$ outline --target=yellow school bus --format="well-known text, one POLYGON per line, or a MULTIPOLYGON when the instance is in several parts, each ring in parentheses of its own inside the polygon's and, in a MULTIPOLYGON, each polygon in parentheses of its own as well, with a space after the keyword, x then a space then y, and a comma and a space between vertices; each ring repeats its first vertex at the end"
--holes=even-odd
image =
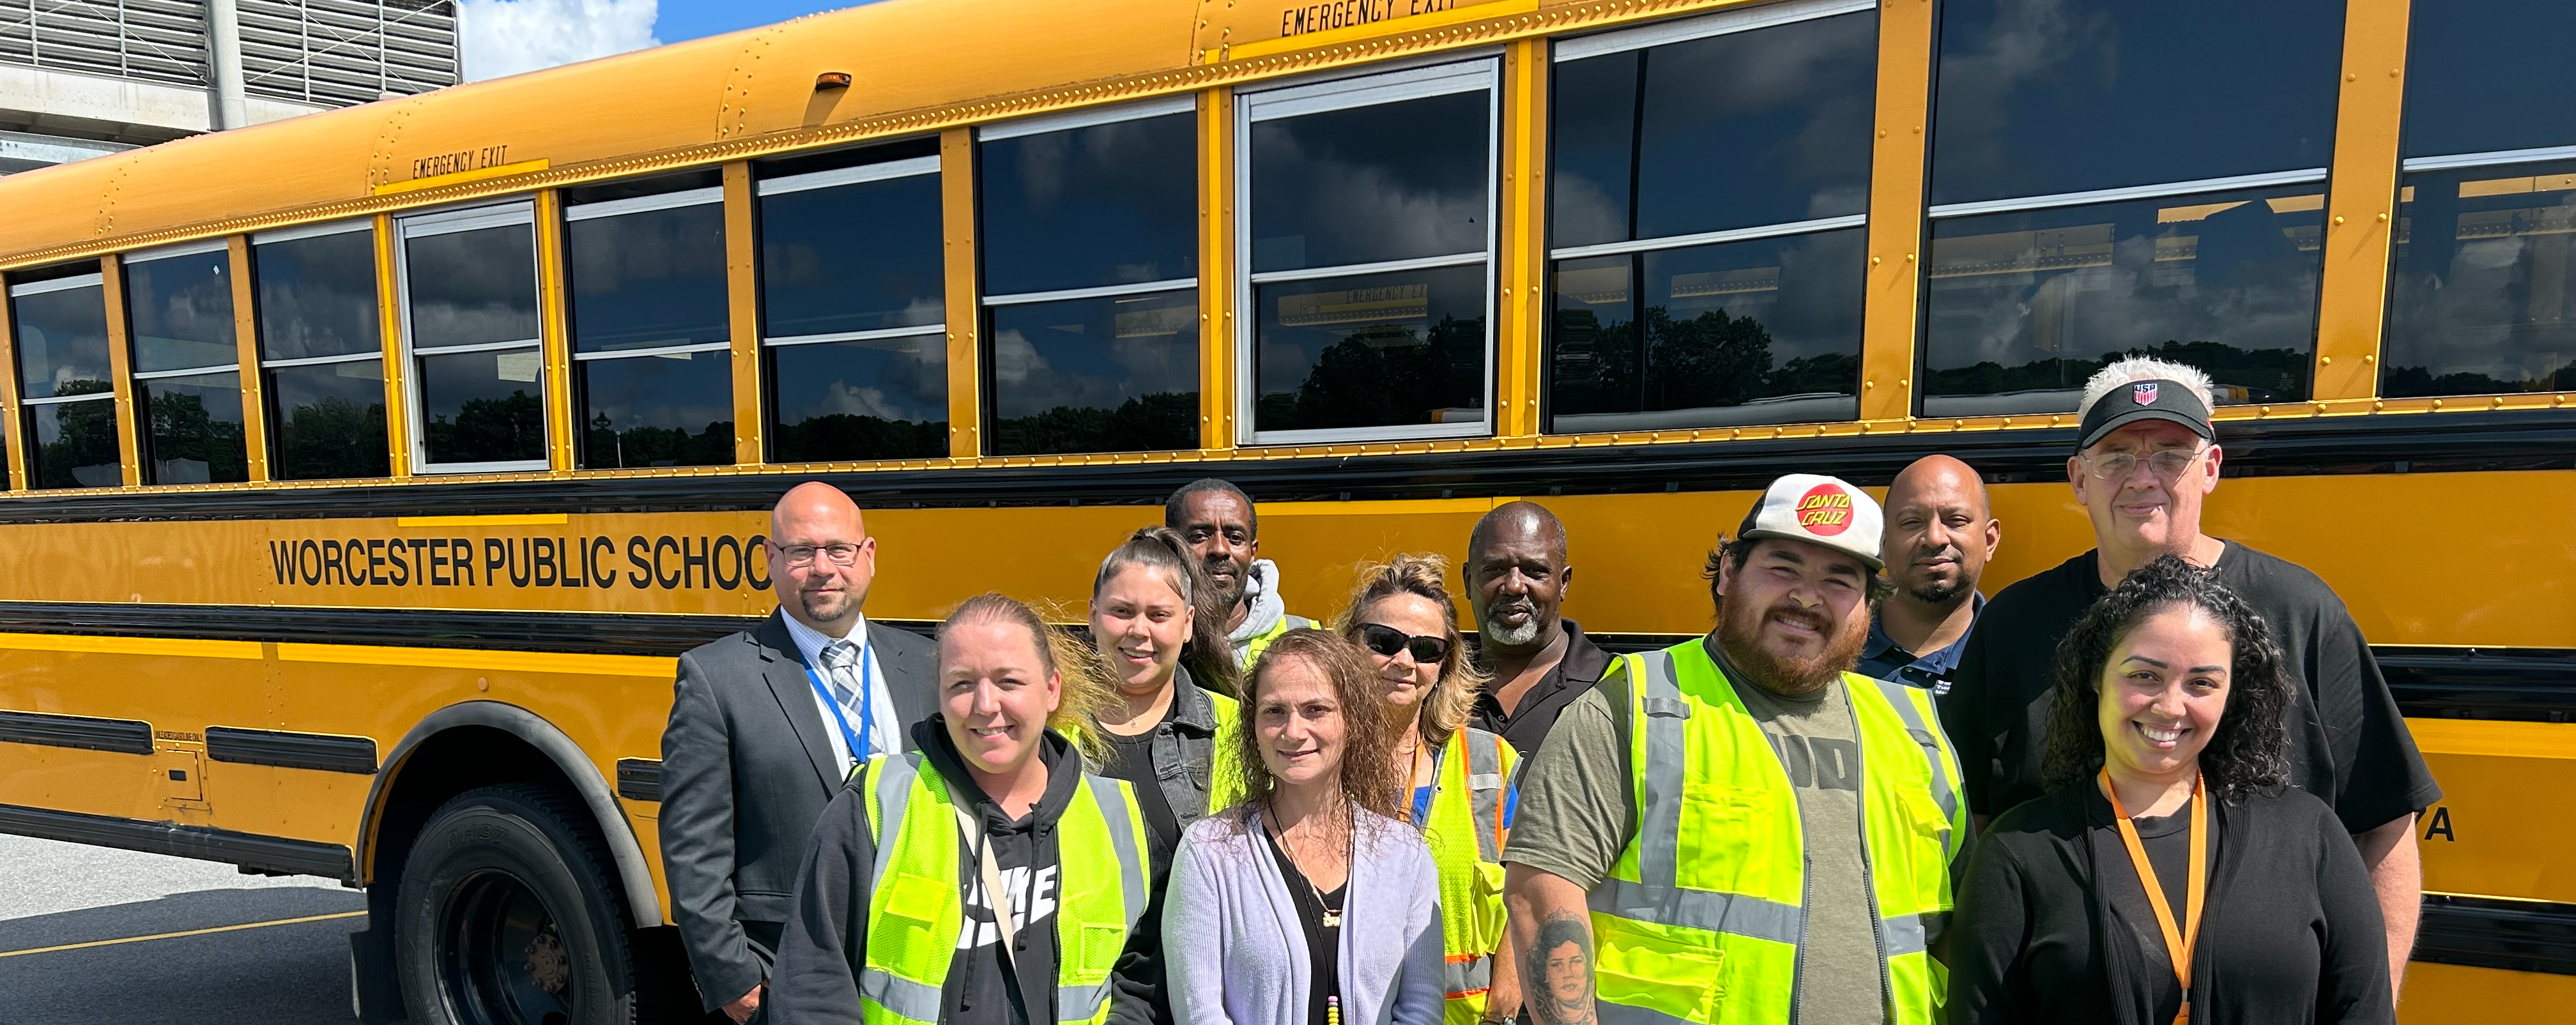
POLYGON ((1362 561, 1405 549, 1458 553, 1477 515, 1516 496, 1544 501, 1568 523, 1582 578, 1568 613, 1617 646, 1655 645, 1705 629, 1700 555, 1775 473, 1823 470, 1877 487, 1924 453, 1958 454, 1991 480, 2006 536, 1988 592, 2090 546, 2065 480, 2076 388, 2106 359, 2148 352, 2202 365, 2222 384, 2226 472, 2211 530, 2315 568, 2352 607, 2449 797, 2422 822, 2428 911, 2403 1010, 2407 1021, 2543 1020, 2576 999, 2576 859, 2549 795, 2576 789, 2575 313, 2576 147, 2565 5, 2501 0, 2019 5, 1993 0, 1101 0, 896 0, 777 26, 142 149, 0 180, 7 492, 0 505, 0 830, 333 878, 368 888, 371 925, 351 941, 359 1005, 370 1021, 582 1023, 687 1010, 657 858, 658 747, 677 653, 768 612, 765 509, 791 483, 819 477, 859 497, 883 553, 869 613, 918 626, 985 588, 1079 606, 1095 559, 1184 481, 1223 475, 1255 495, 1291 610, 1328 614, 1362 561))

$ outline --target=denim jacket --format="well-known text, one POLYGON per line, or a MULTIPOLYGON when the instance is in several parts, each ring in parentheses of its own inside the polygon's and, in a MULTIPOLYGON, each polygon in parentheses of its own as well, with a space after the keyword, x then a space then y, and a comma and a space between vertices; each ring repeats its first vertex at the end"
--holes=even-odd
POLYGON ((1207 808, 1218 728, 1214 695, 1193 683, 1186 668, 1179 668, 1174 679, 1174 711, 1167 721, 1157 726, 1150 752, 1161 790, 1182 831, 1186 831, 1190 825, 1216 809, 1207 808))

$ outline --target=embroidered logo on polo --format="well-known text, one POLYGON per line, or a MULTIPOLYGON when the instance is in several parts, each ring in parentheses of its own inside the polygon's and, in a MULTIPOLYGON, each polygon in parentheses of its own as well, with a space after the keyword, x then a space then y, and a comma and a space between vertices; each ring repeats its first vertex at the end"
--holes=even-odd
POLYGON ((1797 525, 1806 532, 1820 536, 1832 536, 1840 534, 1849 528, 1852 518, 1852 504, 1850 494, 1831 484, 1820 484, 1807 491, 1801 498, 1796 507, 1797 525))

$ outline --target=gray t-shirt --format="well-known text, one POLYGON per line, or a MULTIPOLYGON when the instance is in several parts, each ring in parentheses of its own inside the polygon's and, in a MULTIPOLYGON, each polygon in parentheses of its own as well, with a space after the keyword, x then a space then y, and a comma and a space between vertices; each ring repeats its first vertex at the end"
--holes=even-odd
MULTIPOLYGON (((1885 1010, 1869 883, 1862 854, 1857 729, 1843 682, 1839 679, 1805 700, 1781 698, 1746 682, 1711 645, 1710 652, 1770 740, 1797 792, 1807 864, 1807 913, 1794 1025, 1845 1025, 1883 1022, 1885 1010)), ((1598 885, 1634 835, 1635 817, 1628 716, 1629 684, 1624 660, 1615 663, 1597 687, 1570 705, 1523 771, 1516 819, 1504 859, 1549 872, 1588 890, 1598 885)))

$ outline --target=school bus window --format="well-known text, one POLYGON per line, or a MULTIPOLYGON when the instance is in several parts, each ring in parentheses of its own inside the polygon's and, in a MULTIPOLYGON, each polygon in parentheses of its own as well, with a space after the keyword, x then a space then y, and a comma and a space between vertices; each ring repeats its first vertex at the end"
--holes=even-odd
POLYGON ((1197 448, 1199 418, 1197 272, 1196 130, 1193 100, 1186 98, 984 128, 979 136, 977 166, 992 419, 989 450, 1000 455, 1197 448))
POLYGON ((1249 415, 1255 442, 1292 442, 1467 436, 1489 433, 1490 349, 1489 307, 1495 161, 1494 63, 1475 61, 1245 94, 1242 102, 1249 281, 1249 415))
POLYGON ((398 222, 406 345, 412 358, 413 446, 426 473, 545 469, 546 442, 532 205, 522 202, 407 218, 398 222))
POLYGON ((702 184, 702 173, 664 180, 678 189, 636 194, 643 185, 620 188, 620 197, 584 202, 600 192, 568 190, 565 215, 576 412, 582 425, 580 463, 585 468, 726 464, 734 460, 722 186, 702 184))
POLYGON ((763 347, 770 366, 770 460, 787 463, 945 457, 947 453, 946 311, 939 164, 934 142, 925 156, 918 144, 881 147, 834 157, 849 164, 810 171, 818 157, 757 169, 759 210, 763 347))
POLYGON ((2221 404, 2296 401, 2307 397, 2315 327, 2324 195, 2307 186, 1946 218, 1933 221, 1927 288, 1926 416, 1963 416, 2072 411, 2086 379, 2107 362, 2130 355, 2152 355, 2198 366, 2212 374, 2221 404))
POLYGON ((24 424, 17 433, 24 443, 28 486, 40 489, 111 487, 121 484, 120 447, 117 430, 102 275, 91 271, 22 282, 12 277, 9 292, 24 424))
POLYGON ((145 484, 234 483, 249 480, 229 254, 221 241, 129 254, 123 257, 132 374, 145 484))
POLYGON ((1561 42, 1556 51, 1551 191, 1552 301, 1547 412, 1550 432, 1610 431, 1848 419, 1857 416, 1866 211, 1871 150, 1877 15, 1868 3, 1827 0, 1757 8, 1561 42))
POLYGON ((1925 416, 2069 412, 2091 372, 2124 355, 2155 355, 2199 366, 2220 383, 2220 402, 2302 401, 2308 397, 2323 249, 2318 241, 2340 70, 2343 4, 2315 0, 2249 5, 2202 0, 2148 5, 2078 0, 2053 13, 1995 0, 1958 0, 1940 20, 1930 172, 1931 219, 1919 392, 1925 416))
POLYGON ((2389 396, 2430 396, 2576 389, 2576 270, 2569 262, 2569 239, 2576 236, 2576 110, 2563 103, 2514 102, 2511 98, 2565 94, 2576 87, 2576 69, 2565 60, 2563 39, 2576 30, 2576 9, 2565 5, 2487 0, 2461 0, 2455 3, 2417 5, 2409 35, 2402 174, 2380 392, 2389 396))
POLYGON ((272 479, 297 480, 385 477, 390 468, 373 232, 363 220, 254 235, 251 250, 272 479))
POLYGON ((2324 168, 2330 161, 2345 12, 2343 0, 2284 0, 2256 5, 2225 0, 2184 0, 2147 4, 2107 0, 2070 0, 2042 6, 2009 0, 1950 0, 1940 12, 1930 160, 1930 202, 1937 206, 2324 168))

